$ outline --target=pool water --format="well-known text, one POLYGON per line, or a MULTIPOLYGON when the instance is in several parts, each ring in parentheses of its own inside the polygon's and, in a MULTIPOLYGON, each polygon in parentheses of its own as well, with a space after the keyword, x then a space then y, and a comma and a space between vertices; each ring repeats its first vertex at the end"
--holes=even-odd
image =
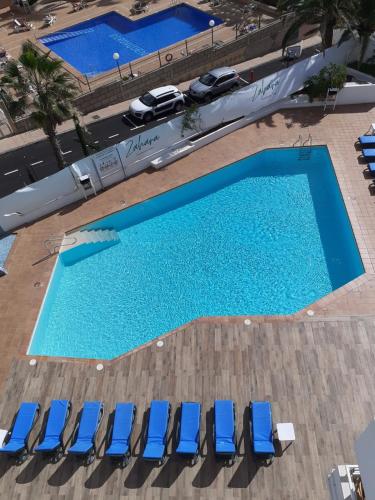
POLYGON ((181 4, 134 21, 114 12, 103 15, 70 27, 59 32, 40 38, 39 41, 50 49, 81 73, 91 77, 117 67, 112 55, 116 52, 120 55, 119 61, 120 65, 130 62, 186 39, 209 28, 209 22, 212 18, 217 26, 224 22, 218 17, 211 16, 200 10, 185 4, 181 4))
POLYGON ((298 148, 268 150, 249 157, 173 190, 93 223, 88 228, 115 228, 120 236, 121 243, 86 258, 77 248, 60 255, 30 347, 30 354, 110 359, 132 349, 195 318, 228 315, 273 315, 294 313, 362 274, 364 270, 327 149, 323 147, 314 147, 308 160, 300 160, 298 148))

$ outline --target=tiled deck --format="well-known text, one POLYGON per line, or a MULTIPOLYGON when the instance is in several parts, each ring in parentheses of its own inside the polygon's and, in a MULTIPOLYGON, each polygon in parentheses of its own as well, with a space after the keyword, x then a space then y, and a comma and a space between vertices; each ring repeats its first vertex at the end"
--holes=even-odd
MULTIPOLYGON (((10 422, 15 409, 21 400, 39 400, 46 410, 51 398, 72 398, 74 411, 65 436, 71 436, 76 416, 84 399, 100 399, 105 402, 106 410, 98 441, 100 445, 99 455, 103 456, 103 444, 109 415, 116 401, 134 401, 138 408, 134 433, 135 454, 126 470, 114 469, 105 459, 98 460, 89 467, 79 467, 75 460, 65 459, 55 465, 34 457, 23 465, 10 467, 7 459, 0 459, 0 498, 67 498, 88 498, 197 499, 322 500, 328 497, 326 478, 333 464, 354 462, 354 441, 375 413, 375 320, 353 320, 343 321, 268 322, 261 324, 221 324, 210 322, 193 325, 168 338, 161 350, 153 345, 112 364, 102 372, 96 372, 95 367, 77 363, 42 362, 31 368, 25 360, 18 360, 13 365, 0 409, 2 427, 10 422), (249 416, 245 409, 251 399, 269 399, 273 404, 274 422, 294 422, 297 440, 281 457, 279 447, 278 455, 271 467, 257 467, 249 448, 249 416), (139 455, 143 443, 141 438, 146 407, 154 397, 169 399, 173 406, 168 459, 163 467, 158 468, 142 462, 139 455), (225 468, 214 460, 212 449, 212 419, 211 406, 215 398, 233 398, 237 406, 238 435, 241 455, 233 467, 225 468), (202 401, 202 425, 203 457, 195 467, 186 466, 171 453, 175 446, 176 409, 181 400, 202 401)), ((31 441, 35 440, 40 421, 31 441)))
POLYGON ((324 117, 320 109, 280 112, 221 139, 160 171, 143 173, 110 189, 85 203, 65 209, 19 231, 7 265, 10 275, 0 280, 2 362, 0 368, 1 381, 8 380, 0 409, 0 426, 5 428, 21 399, 39 399, 44 406, 53 397, 65 396, 74 399, 76 410, 85 398, 103 398, 110 409, 116 400, 134 400, 139 406, 135 436, 139 435, 144 407, 154 397, 170 398, 174 404, 183 399, 197 399, 203 402, 205 415, 215 397, 231 397, 237 401, 240 416, 239 429, 242 433, 242 411, 250 398, 269 398, 274 404, 275 420, 296 422, 297 442, 269 468, 254 472, 253 464, 242 458, 233 468, 219 471, 209 457, 194 468, 181 470, 173 459, 161 469, 145 470, 136 459, 127 470, 113 472, 102 462, 74 472, 74 467, 64 462, 57 466, 43 466, 34 459, 21 468, 10 468, 0 481, 0 498, 79 498, 96 495, 101 498, 118 497, 122 494, 142 498, 240 498, 279 499, 326 498, 325 477, 334 463, 354 461, 353 441, 375 413, 374 371, 375 338, 373 316, 375 308, 375 231, 374 200, 369 191, 370 179, 365 178, 354 143, 358 135, 365 132, 375 119, 374 111, 368 107, 342 107, 324 117), (76 362, 42 361, 33 370, 20 355, 25 354, 54 262, 53 258, 45 260, 44 239, 92 220, 161 192, 267 147, 291 146, 300 133, 306 138, 310 132, 314 143, 328 145, 365 265, 367 273, 357 284, 338 291, 332 298, 313 305, 316 320, 307 322, 305 312, 289 320, 254 322, 250 328, 244 326, 242 321, 196 322, 184 331, 167 337, 165 347, 160 351, 151 345, 106 366, 103 373, 98 373, 92 364, 76 362))

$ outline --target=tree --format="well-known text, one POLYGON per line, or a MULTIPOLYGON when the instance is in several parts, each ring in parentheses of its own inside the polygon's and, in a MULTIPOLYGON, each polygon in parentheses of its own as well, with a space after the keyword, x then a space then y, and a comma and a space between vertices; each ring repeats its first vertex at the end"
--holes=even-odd
POLYGON ((375 31, 375 0, 359 0, 358 22, 356 28, 356 29, 360 38, 361 45, 359 61, 359 66, 363 62, 370 40, 370 38, 375 31))
POLYGON ((90 147, 86 138, 88 134, 88 132, 85 126, 81 124, 80 118, 78 113, 75 110, 72 115, 72 117, 76 133, 82 149, 84 156, 89 156, 90 154, 90 147))
MULTIPOLYGON (((339 26, 348 26, 348 17, 352 14, 353 0, 279 0, 278 7, 281 12, 294 12, 296 17, 294 21, 285 34, 282 44, 284 49, 292 37, 301 26, 305 24, 311 25, 315 24, 319 25, 323 48, 326 49, 332 46, 334 29, 339 26)), ((367 0, 370 2, 375 0, 367 0)))
POLYGON ((202 131, 202 119, 200 114, 198 105, 194 103, 189 107, 186 108, 184 114, 182 115, 181 128, 181 137, 184 137, 184 132, 187 130, 198 133, 202 131))
POLYGON ((359 68, 364 61, 365 56, 370 40, 371 36, 375 31, 375 0, 353 0, 353 5, 352 14, 350 17, 348 28, 343 33, 340 41, 346 40, 349 36, 353 36, 357 33, 360 40, 360 52, 358 62, 358 66, 359 68))
POLYGON ((347 74, 347 69, 345 65, 339 64, 331 64, 321 69, 319 73, 306 80, 304 83, 305 90, 312 101, 315 98, 322 98, 326 97, 329 88, 341 90, 345 85, 347 74))
POLYGON ((32 110, 31 117, 38 127, 42 128, 51 143, 59 168, 63 168, 65 163, 60 144, 56 131, 58 125, 73 115, 73 99, 77 95, 78 90, 71 76, 65 72, 62 66, 63 62, 59 60, 52 60, 48 54, 40 54, 30 42, 26 42, 22 47, 21 54, 18 61, 9 61, 5 69, 5 75, 1 80, 1 85, 7 96, 9 112, 15 117, 25 111, 26 107, 30 106, 32 110))

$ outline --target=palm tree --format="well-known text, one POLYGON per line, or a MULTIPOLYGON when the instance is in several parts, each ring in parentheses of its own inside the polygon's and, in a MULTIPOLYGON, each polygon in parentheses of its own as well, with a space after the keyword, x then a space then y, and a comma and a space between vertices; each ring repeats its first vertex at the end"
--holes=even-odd
MULTIPOLYGON (((348 21, 347 19, 352 11, 353 0, 279 0, 278 7, 281 12, 294 12, 296 17, 294 21, 287 31, 283 39, 283 50, 286 46, 290 39, 301 26, 305 24, 311 25, 315 24, 319 24, 323 48, 326 49, 332 46, 333 40, 333 33, 335 28, 341 25, 347 25, 348 21)), ((374 0, 367 0, 370 2, 374 0)))
POLYGON ((359 68, 364 61, 365 56, 370 40, 371 36, 375 31, 375 0, 353 0, 353 9, 348 28, 344 32, 341 38, 341 41, 346 39, 349 36, 353 36, 357 33, 360 40, 360 53, 358 63, 359 68))
POLYGON ((58 167, 62 169, 65 163, 60 144, 56 131, 58 125, 72 116, 73 110, 72 101, 77 94, 78 90, 71 76, 62 69, 63 61, 50 59, 49 54, 40 54, 30 42, 26 42, 22 47, 22 51, 18 61, 10 61, 5 68, 5 75, 1 81, 2 88, 6 91, 9 103, 8 109, 15 116, 26 109, 28 103, 32 109, 31 118, 46 134, 50 142, 57 160, 58 167))

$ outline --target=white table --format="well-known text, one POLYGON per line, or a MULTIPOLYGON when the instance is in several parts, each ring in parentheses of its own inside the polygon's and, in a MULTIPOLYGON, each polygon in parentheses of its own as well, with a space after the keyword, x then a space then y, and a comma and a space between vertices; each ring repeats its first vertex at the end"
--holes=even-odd
POLYGON ((5 437, 7 436, 8 432, 7 430, 1 429, 0 430, 0 448, 2 448, 4 444, 5 437))
POLYGON ((276 429, 277 437, 280 442, 285 441, 289 442, 289 443, 282 452, 283 454, 289 446, 295 441, 295 434, 294 427, 293 423, 277 423, 276 425, 276 429))

